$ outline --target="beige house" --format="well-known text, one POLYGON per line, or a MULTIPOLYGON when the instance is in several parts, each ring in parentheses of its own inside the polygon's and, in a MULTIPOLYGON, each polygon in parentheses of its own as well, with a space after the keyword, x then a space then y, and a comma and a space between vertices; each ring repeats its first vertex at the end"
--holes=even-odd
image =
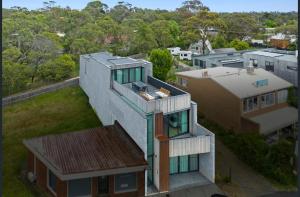
POLYGON ((198 105, 198 111, 207 118, 216 122, 226 128, 231 129, 237 132, 256 132, 264 135, 268 135, 287 127, 293 127, 297 121, 298 117, 297 109, 289 106, 287 102, 288 93, 288 89, 292 84, 261 68, 255 69, 252 66, 245 69, 225 67, 216 67, 207 69, 189 71, 177 73, 177 83, 179 87, 190 93, 192 98, 198 105))

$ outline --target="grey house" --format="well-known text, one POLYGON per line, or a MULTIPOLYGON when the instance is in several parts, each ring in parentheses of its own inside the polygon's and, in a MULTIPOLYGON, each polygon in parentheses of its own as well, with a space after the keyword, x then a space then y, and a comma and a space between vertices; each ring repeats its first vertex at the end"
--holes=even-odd
POLYGON ((193 55, 192 58, 193 66, 200 69, 215 67, 223 66, 226 67, 243 68, 246 61, 247 60, 243 57, 243 53, 246 51, 234 52, 230 50, 228 51, 230 52, 224 52, 206 55, 193 55))
POLYGON ((117 121, 128 135, 144 153, 144 158, 148 164, 145 174, 144 184, 145 190, 145 195, 158 192, 168 192, 190 184, 210 184, 214 182, 215 176, 215 139, 214 134, 197 123, 197 104, 191 101, 190 94, 157 79, 152 76, 152 64, 144 60, 138 60, 130 58, 114 56, 108 52, 80 55, 80 85, 89 98, 89 102, 101 120, 104 126, 112 125, 117 121))
POLYGON ((252 61, 254 67, 262 68, 273 73, 279 77, 286 80, 291 83, 296 87, 298 87, 298 76, 297 72, 298 68, 297 59, 297 55, 293 52, 281 51, 283 50, 264 49, 266 50, 255 51, 244 53, 243 56, 247 61, 252 61))

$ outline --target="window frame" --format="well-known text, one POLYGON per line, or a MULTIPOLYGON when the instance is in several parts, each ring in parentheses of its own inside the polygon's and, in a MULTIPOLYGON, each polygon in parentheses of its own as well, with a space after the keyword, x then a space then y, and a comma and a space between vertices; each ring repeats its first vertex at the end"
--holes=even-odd
POLYGON ((288 91, 287 89, 284 89, 277 91, 277 96, 276 94, 277 98, 277 104, 286 103, 288 102, 288 91), (282 99, 283 98, 285 99, 282 99))
MULTIPOLYGON (((90 179, 90 195, 88 197, 92 196, 93 188, 93 182, 92 178, 82 178, 85 179, 90 179)), ((70 181, 71 181, 73 180, 68 180, 67 183, 67 197, 69 197, 69 185, 70 181)), ((97 194, 98 192, 98 184, 97 186, 97 194)))
POLYGON ((118 174, 114 175, 114 193, 117 194, 132 192, 137 191, 138 189, 138 176, 137 172, 132 172, 128 173, 118 174), (135 180, 136 178, 135 183, 135 189, 127 189, 120 191, 116 191, 116 176, 120 175, 124 175, 125 174, 135 174, 135 180))
POLYGON ((248 97, 243 99, 243 113, 246 113, 254 111, 259 109, 259 98, 258 96, 254 96, 252 97, 248 97), (252 109, 251 107, 250 111, 248 107, 251 100, 252 100, 252 109), (256 97, 256 105, 254 108, 254 102, 255 104, 254 100, 256 97), (245 111, 245 107, 246 105, 246 109, 245 111), (246 104, 245 102, 246 100, 246 104))
MULTIPOLYGON (((168 138, 172 138, 187 134, 188 132, 189 134, 190 127, 189 122, 190 124, 190 111, 188 108, 187 110, 179 111, 178 111, 174 113, 164 115, 163 120, 164 132, 166 132, 168 137, 168 138), (170 137, 169 129, 169 125, 167 125, 167 131, 165 131, 166 127, 165 128, 166 124, 165 121, 167 118, 168 122, 171 115, 175 115, 176 113, 178 120, 177 119, 179 126, 175 127, 178 128, 181 130, 181 113, 186 111, 187 115, 187 131, 182 133, 178 132, 177 135, 171 136, 170 137)), ((166 123, 169 124, 169 123, 170 122, 166 123)))
POLYGON ((274 72, 274 62, 266 61, 265 62, 265 69, 268 71, 274 72), (270 69, 271 68, 273 69, 270 69))
POLYGON ((267 93, 260 96, 260 104, 261 108, 264 108, 269 107, 273 105, 275 105, 276 101, 275 100, 275 93, 273 92, 271 93, 267 93), (268 104, 266 103, 267 99, 266 99, 268 95, 273 95, 273 102, 270 104, 268 104), (263 96, 265 98, 264 103, 262 100, 263 96))
POLYGON ((55 174, 49 169, 47 167, 47 187, 51 193, 55 196, 57 196, 57 192, 55 191, 53 189, 50 185, 50 173, 52 173, 54 175, 55 179, 55 190, 57 189, 56 186, 57 182, 57 178, 55 174))
MULTIPOLYGON (((177 162, 177 171, 174 173, 170 173, 170 169, 169 171, 169 175, 181 174, 193 172, 198 172, 200 168, 199 167, 199 154, 192 154, 190 155, 185 155, 173 157, 169 157, 169 160, 171 160, 171 158, 175 158, 177 162), (188 170, 185 172, 181 172, 180 169, 180 157, 182 157, 183 156, 188 156, 188 160, 187 164, 188 166, 188 170), (190 169, 190 164, 191 156, 194 156, 192 155, 197 155, 197 169, 193 170, 190 169)), ((170 161, 169 163, 171 163, 170 161)))

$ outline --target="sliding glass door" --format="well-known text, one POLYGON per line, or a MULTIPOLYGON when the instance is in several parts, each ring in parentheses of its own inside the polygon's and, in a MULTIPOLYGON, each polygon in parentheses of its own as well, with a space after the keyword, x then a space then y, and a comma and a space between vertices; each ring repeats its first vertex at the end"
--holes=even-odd
POLYGON ((189 155, 174 157, 170 157, 170 167, 169 172, 171 175, 174 174, 190 172, 194 172, 199 170, 199 161, 198 154, 193 154, 195 155, 189 155))

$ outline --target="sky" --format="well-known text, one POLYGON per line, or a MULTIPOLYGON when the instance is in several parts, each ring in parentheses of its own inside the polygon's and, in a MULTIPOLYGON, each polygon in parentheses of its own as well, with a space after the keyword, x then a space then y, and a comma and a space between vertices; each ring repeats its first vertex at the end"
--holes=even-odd
MULTIPOLYGON (((264 11, 282 11, 280 12, 297 11, 298 9, 298 0, 202 0, 203 3, 210 8, 211 11, 218 12, 233 12, 264 11)), ((142 8, 159 9, 175 10, 176 8, 180 7, 184 0, 124 0, 125 2, 129 2, 134 6, 142 8)), ((29 9, 35 9, 43 7, 43 0, 3 0, 1 5, 5 8, 9 8, 13 6, 18 6, 25 7, 29 9)), ((55 0, 56 3, 62 7, 70 6, 73 9, 81 9, 85 7, 87 3, 92 0, 55 0)), ((117 4, 117 2, 122 0, 102 0, 102 2, 106 4, 110 7, 112 7, 117 4)))

